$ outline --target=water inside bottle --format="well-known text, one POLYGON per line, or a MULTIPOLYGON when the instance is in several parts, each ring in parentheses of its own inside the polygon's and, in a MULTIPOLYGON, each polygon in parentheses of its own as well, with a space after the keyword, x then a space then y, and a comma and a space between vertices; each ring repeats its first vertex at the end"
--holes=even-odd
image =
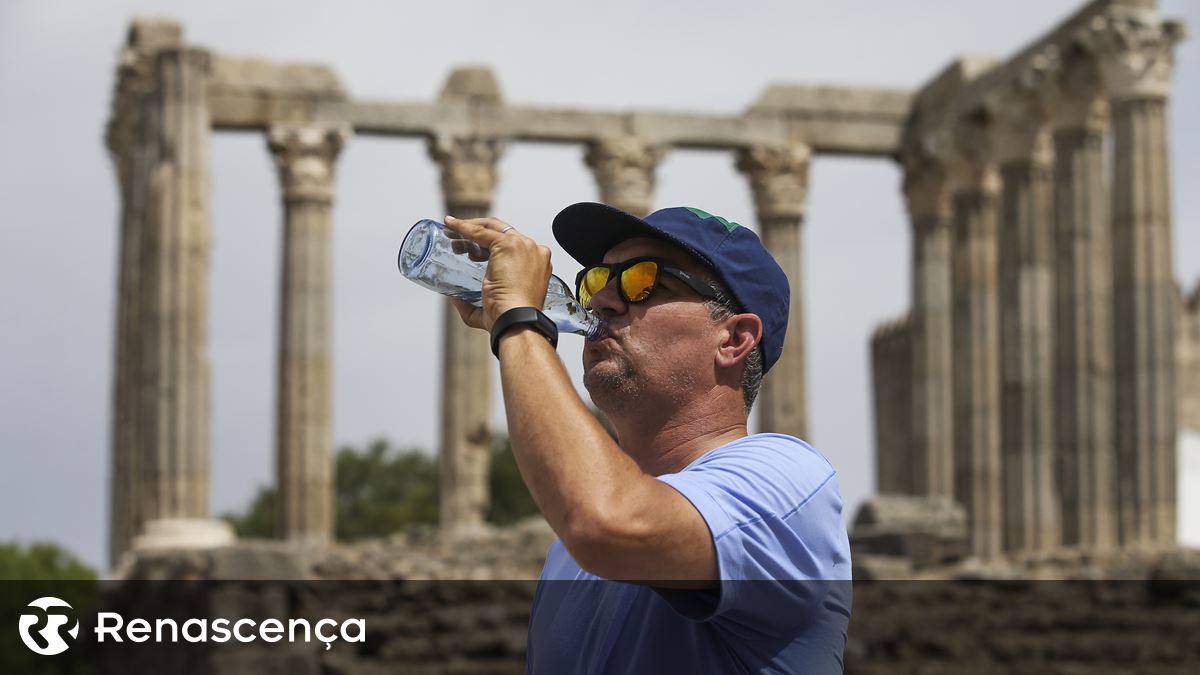
POLYGON ((575 298, 569 286, 556 275, 552 275, 546 296, 543 312, 554 321, 559 331, 582 335, 591 340, 599 339, 605 333, 605 325, 602 317, 582 307, 575 298))

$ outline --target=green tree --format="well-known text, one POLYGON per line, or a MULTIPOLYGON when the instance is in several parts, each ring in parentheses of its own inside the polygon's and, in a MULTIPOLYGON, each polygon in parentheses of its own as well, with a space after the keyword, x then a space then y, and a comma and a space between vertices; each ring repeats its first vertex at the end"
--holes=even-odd
POLYGON ((274 538, 276 490, 272 487, 259 486, 255 495, 248 509, 243 513, 225 513, 221 517, 231 524, 239 537, 260 538, 274 538))
POLYGON ((93 581, 98 577, 96 571, 81 561, 70 552, 51 542, 33 542, 26 548, 14 542, 0 542, 0 579, 7 580, 50 581, 68 580, 93 581))
MULTIPOLYGON (((335 460, 335 535, 340 541, 385 536, 414 525, 435 523, 437 519, 437 469, 434 459, 414 449, 399 451, 390 449, 386 441, 376 440, 361 452, 351 447, 340 448, 335 460)), ((240 537, 271 538, 275 536, 276 489, 261 485, 247 510, 241 513, 227 513, 223 515, 240 537)))
POLYGON ((362 454, 347 447, 338 452, 336 463, 336 535, 338 539, 347 540, 384 536, 414 525, 436 523, 438 518, 437 469, 434 459, 415 449, 398 452, 391 451, 384 440, 376 440, 362 454))
MULTIPOLYGON (((75 646, 66 653, 48 658, 37 654, 26 648, 17 630, 18 616, 29 612, 28 604, 37 597, 51 596, 65 601, 71 608, 67 613, 69 625, 94 611, 100 586, 95 570, 55 543, 42 541, 23 546, 14 542, 0 542, 0 595, 0 615, 11 621, 0 634, 0 673, 20 673, 24 675, 58 675, 94 672, 94 665, 87 662, 86 647, 75 646)), ((80 639, 85 629, 80 627, 80 639)))

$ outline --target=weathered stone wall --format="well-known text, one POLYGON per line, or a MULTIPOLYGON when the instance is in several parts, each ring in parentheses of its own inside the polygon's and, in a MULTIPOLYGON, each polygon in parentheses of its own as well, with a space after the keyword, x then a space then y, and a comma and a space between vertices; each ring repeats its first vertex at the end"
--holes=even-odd
MULTIPOLYGON (((427 530, 304 554, 282 543, 252 542, 206 551, 144 554, 127 569, 132 577, 167 579, 236 579, 241 581, 208 586, 162 586, 156 595, 167 599, 184 592, 185 601, 158 605, 199 615, 365 618, 367 627, 365 643, 336 642, 326 651, 323 644, 206 646, 188 645, 110 664, 110 672, 241 673, 523 673, 528 621, 537 575, 552 534, 542 521, 532 520, 517 526, 449 539, 427 530)), ((906 580, 856 581, 853 614, 845 655, 846 673, 1184 673, 1200 666, 1200 550, 1119 552, 1100 558, 1069 552, 983 566, 973 561, 923 568, 906 580)), ((146 586, 133 583, 126 585, 136 602, 144 602, 146 586)))
POLYGON ((1021 673, 1062 674, 1192 673, 1200 667, 1200 642, 1195 639, 1200 626, 1200 596, 1197 584, 1153 580, 1102 582, 993 581, 871 582, 856 584, 853 614, 845 658, 847 674, 1021 673))

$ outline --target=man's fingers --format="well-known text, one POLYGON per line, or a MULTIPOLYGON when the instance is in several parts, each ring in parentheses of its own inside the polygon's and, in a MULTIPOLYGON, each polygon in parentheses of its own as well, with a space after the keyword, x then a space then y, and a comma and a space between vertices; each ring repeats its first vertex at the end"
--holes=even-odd
POLYGON ((497 218, 459 219, 452 216, 446 216, 445 221, 447 236, 458 241, 451 242, 454 252, 467 254, 472 261, 486 261, 490 259, 490 249, 507 234, 513 231, 512 227, 497 218))
POLYGON ((483 328, 482 321, 482 309, 466 301, 456 298, 450 298, 453 305, 466 325, 476 328, 483 328))
POLYGON ((507 223, 494 218, 458 219, 451 216, 446 216, 445 221, 446 229, 476 243, 488 249, 502 237, 501 231, 509 227, 507 223))
POLYGON ((451 245, 452 252, 459 254, 464 254, 468 255, 469 259, 475 261, 485 261, 489 259, 489 251, 470 241, 460 238, 452 238, 451 245))

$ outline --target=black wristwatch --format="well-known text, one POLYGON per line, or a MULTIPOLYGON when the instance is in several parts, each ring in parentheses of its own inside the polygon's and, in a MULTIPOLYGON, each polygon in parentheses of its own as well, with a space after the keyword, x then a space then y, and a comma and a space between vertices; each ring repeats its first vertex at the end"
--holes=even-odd
POLYGON ((499 341, 503 334, 509 329, 516 325, 523 324, 530 324, 544 335, 549 341, 552 347, 557 348, 558 331, 555 323, 541 311, 533 307, 516 307, 506 311, 497 318, 490 330, 491 349, 494 355, 499 359, 499 341))

